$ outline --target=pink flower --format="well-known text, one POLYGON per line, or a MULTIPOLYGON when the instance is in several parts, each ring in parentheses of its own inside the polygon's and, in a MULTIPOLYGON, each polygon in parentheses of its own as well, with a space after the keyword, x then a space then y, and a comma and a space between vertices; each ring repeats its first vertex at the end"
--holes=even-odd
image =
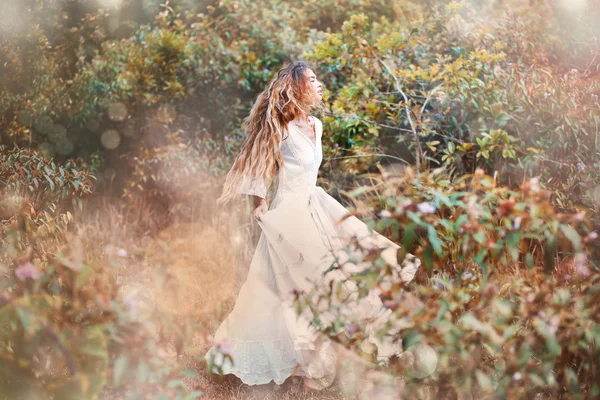
POLYGON ((417 205, 417 209, 422 213, 427 214, 431 214, 435 212, 436 210, 435 206, 430 203, 426 202, 422 202, 424 203, 420 203, 417 205))
POLYGON ((588 264, 588 260, 587 256, 583 253, 579 253, 575 255, 574 259, 575 273, 581 277, 585 278, 589 276, 591 272, 587 264, 588 264))
POLYGON ((17 278, 24 282, 28 278, 35 280, 39 279, 41 276, 41 272, 37 268, 37 267, 32 264, 28 262, 20 265, 15 271, 17 278))
POLYGON ((222 354, 226 355, 230 354, 231 350, 231 346, 228 338, 224 338, 219 344, 218 346, 222 354))

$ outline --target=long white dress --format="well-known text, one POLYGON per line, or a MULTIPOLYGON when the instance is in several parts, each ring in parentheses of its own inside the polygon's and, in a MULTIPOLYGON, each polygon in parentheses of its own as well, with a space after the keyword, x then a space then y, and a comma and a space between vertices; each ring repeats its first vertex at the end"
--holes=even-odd
MULTIPOLYGON (((400 279, 406 282, 412 280, 421 262, 410 254, 400 267, 396 262, 396 253, 399 246, 376 232, 371 232, 363 222, 353 216, 338 223, 348 212, 343 206, 316 184, 318 172, 323 157, 321 144, 322 124, 316 117, 316 143, 292 124, 288 125, 281 144, 284 167, 279 170, 277 192, 268 210, 258 223, 262 231, 250 267, 247 279, 242 286, 233 309, 214 335, 214 342, 229 341, 228 351, 235 363, 222 360, 224 374, 234 374, 248 385, 266 384, 272 381, 281 385, 291 374, 330 383, 335 374, 334 363, 335 355, 327 344, 316 346, 318 331, 309 324, 310 315, 298 317, 293 304, 293 291, 309 291, 332 263, 336 256, 338 260, 350 257, 343 250, 351 237, 358 237, 362 246, 386 248, 382 255, 387 262, 400 268, 400 279)), ((238 193, 265 197, 269 183, 253 180, 240 186, 238 193)), ((402 352, 401 344, 374 340, 378 348, 378 359, 402 352)), ((386 312, 377 296, 369 296, 368 314, 385 318, 386 312)), ((327 275, 329 279, 344 279, 339 269, 327 275)), ((205 355, 220 357, 214 346, 205 355)))

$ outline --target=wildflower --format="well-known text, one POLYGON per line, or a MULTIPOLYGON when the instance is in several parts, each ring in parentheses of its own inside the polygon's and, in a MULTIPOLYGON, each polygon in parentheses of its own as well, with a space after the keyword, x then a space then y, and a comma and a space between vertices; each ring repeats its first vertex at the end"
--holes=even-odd
POLYGON ((228 338, 224 338, 218 345, 220 350, 222 354, 227 355, 231 353, 231 346, 228 338))
POLYGON ((518 230, 520 228, 522 220, 522 218, 521 216, 517 216, 514 221, 513 224, 513 229, 518 230))
POLYGON ((466 210, 468 215, 474 219, 478 219, 481 217, 482 213, 482 207, 477 203, 477 199, 475 197, 471 197, 467 205, 466 210))
POLYGON ((585 164, 583 162, 580 162, 577 164, 577 168, 581 171, 585 170, 585 164))
POLYGON ((598 237, 598 233, 594 231, 588 234, 588 239, 591 240, 596 240, 598 237))
POLYGON ((227 136, 225 136, 224 139, 224 141, 227 141, 225 142, 229 141, 229 137, 227 136))
POLYGON ((398 308, 399 304, 397 300, 385 300, 383 304, 384 306, 384 308, 389 309, 393 311, 398 308))
POLYGON ((591 95, 593 100, 598 101, 599 97, 598 95, 594 94, 591 95))
POLYGON ((575 255, 574 260, 575 271, 577 275, 584 278, 590 275, 590 270, 588 266, 587 265, 588 258, 587 257, 584 253, 579 253, 575 255))
POLYGON ((117 252, 117 256, 122 257, 127 257, 128 254, 126 250, 122 248, 120 248, 117 252))
POLYGON ((166 358, 168 355, 168 354, 164 349, 160 348, 157 351, 157 355, 162 358, 166 358))
POLYGON ((426 202, 422 202, 417 205, 417 210, 418 208, 419 212, 426 214, 431 214, 435 212, 436 210, 435 206, 430 203, 426 202))
POLYGON ((546 98, 546 99, 550 97, 552 95, 548 92, 545 92, 544 94, 544 98, 546 98))
POLYGON ((462 274, 462 279, 464 280, 468 280, 472 278, 473 276, 473 274, 469 272, 466 272, 462 274))
POLYGON ((530 190, 534 193, 536 193, 540 192, 539 179, 540 178, 534 177, 532 178, 531 178, 529 182, 530 186, 530 190))
POLYGON ((575 215, 574 219, 579 222, 581 222, 584 220, 585 214, 583 212, 579 212, 575 215))
POLYGON ((35 280, 39 279, 41 276, 41 272, 37 268, 37 267, 32 264, 28 262, 20 265, 15 271, 17 278, 24 282, 28 278, 35 280))
POLYGON ((515 372, 517 373, 513 374, 513 380, 518 381, 522 379, 522 374, 519 372, 515 372))
POLYGON ((268 68, 264 68, 263 71, 264 75, 265 74, 269 73, 269 69, 268 68))
POLYGON ((392 215, 390 211, 385 209, 380 211, 379 216, 382 218, 390 218, 392 215))
POLYGON ((350 336, 357 332, 358 330, 357 326, 351 323, 347 326, 346 331, 349 336, 350 336))

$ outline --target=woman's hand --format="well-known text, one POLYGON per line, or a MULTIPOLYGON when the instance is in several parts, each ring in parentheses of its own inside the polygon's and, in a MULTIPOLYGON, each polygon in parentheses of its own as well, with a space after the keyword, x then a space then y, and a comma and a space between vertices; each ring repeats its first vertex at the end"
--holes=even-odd
POLYGON ((257 221, 261 220, 260 216, 268 211, 268 205, 265 199, 261 199, 260 202, 253 212, 254 217, 257 221))

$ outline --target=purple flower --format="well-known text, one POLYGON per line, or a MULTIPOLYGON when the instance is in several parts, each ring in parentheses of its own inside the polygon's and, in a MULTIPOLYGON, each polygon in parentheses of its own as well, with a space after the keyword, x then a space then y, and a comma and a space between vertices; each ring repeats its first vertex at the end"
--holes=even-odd
POLYGON ((417 205, 417 210, 418 208, 419 212, 426 214, 431 214, 435 212, 436 210, 435 206, 428 202, 422 202, 417 205))
POLYGON ((268 68, 264 68, 263 71, 264 75, 265 74, 269 73, 269 69, 268 68))
POLYGON ((598 237, 598 233, 594 231, 588 234, 588 239, 591 240, 596 240, 598 237))
POLYGON ((358 330, 357 326, 353 324, 349 324, 346 330, 348 335, 350 336, 357 332, 358 330))
POLYGON ((35 280, 39 279, 41 276, 41 272, 37 268, 37 267, 32 264, 28 262, 20 265, 15 271, 17 278, 24 282, 28 278, 35 280))
POLYGON ((224 139, 224 141, 229 141, 229 137, 227 136, 225 136, 224 139))
POLYGON ((585 164, 583 162, 580 162, 577 164, 577 168, 582 171, 585 170, 585 164))
POLYGON ((552 95, 548 92, 544 93, 544 98, 546 98, 546 99, 550 97, 552 95))
POLYGON ((520 228, 522 220, 522 218, 521 216, 517 216, 514 221, 513 225, 513 229, 518 230, 520 228))

